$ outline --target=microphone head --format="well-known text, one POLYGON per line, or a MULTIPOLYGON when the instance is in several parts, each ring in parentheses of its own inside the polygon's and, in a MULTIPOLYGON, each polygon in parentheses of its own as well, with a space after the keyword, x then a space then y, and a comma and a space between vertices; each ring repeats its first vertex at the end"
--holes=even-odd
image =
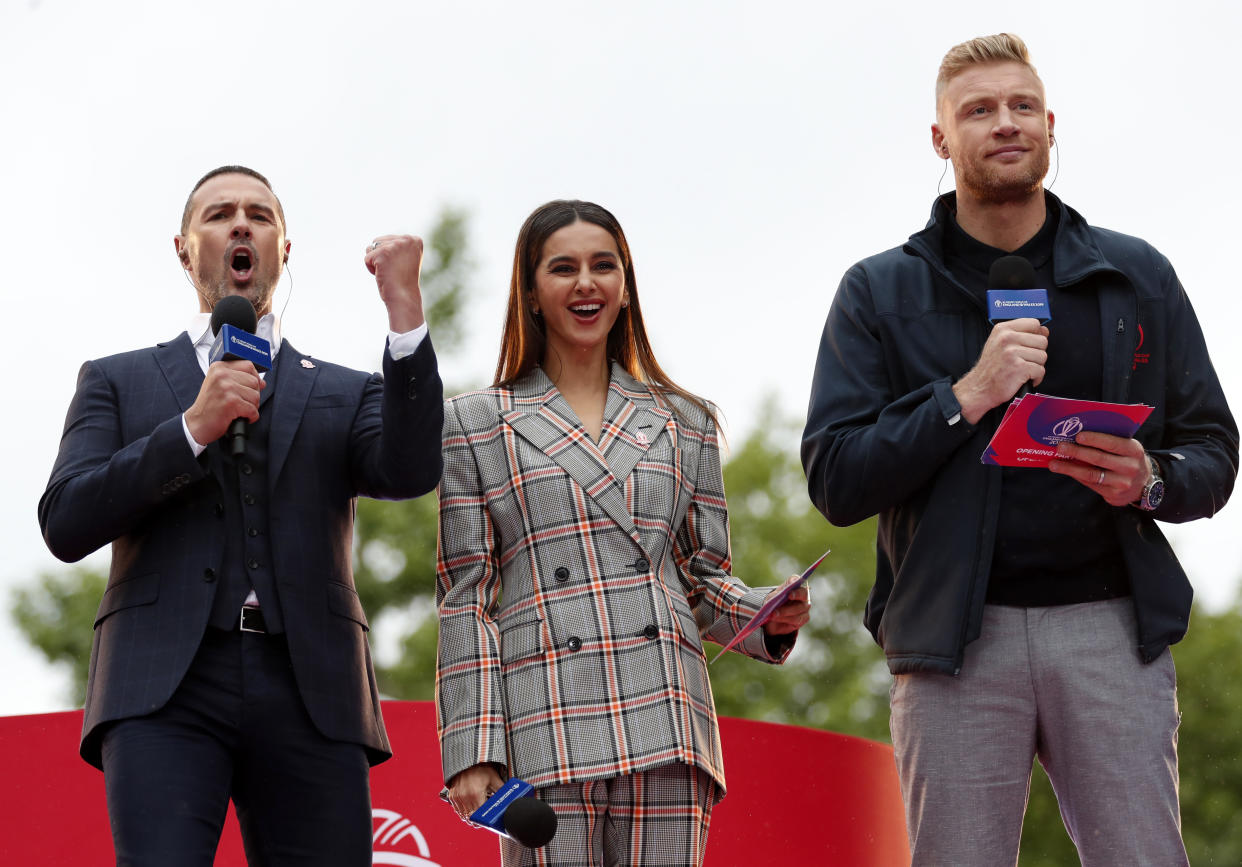
POLYGON ((557 829, 557 820, 555 812, 549 805, 535 797, 523 797, 517 799, 505 809, 502 820, 506 834, 527 848, 538 848, 543 846, 553 838, 557 829))
POLYGON ((994 289, 1031 289, 1038 288, 1036 272, 1030 262, 1022 256, 1008 255, 999 258, 990 266, 988 278, 988 287, 994 289))
POLYGON ((229 295, 219 300, 213 308, 211 316, 211 327, 213 335, 218 335, 223 325, 230 325, 250 334, 254 334, 257 329, 257 317, 255 309, 249 300, 239 295, 229 295))

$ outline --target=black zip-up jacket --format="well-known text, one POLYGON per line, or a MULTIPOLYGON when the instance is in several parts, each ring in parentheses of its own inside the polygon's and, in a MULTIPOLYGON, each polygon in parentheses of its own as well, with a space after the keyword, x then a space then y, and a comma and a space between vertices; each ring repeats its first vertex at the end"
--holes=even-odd
MULTIPOLYGON (((971 426, 962 416, 951 385, 973 367, 990 332, 983 304, 948 272, 942 258, 942 237, 955 205, 953 193, 936 200, 928 226, 903 245, 859 262, 845 274, 831 307, 821 341, 801 451, 812 501, 834 525, 845 526, 879 514, 876 581, 867 604, 865 623, 884 650, 891 672, 960 672, 965 645, 979 636, 998 516, 1002 474, 979 459, 1005 408, 1002 404, 971 426)), ((1048 192, 1047 205, 1061 212, 1052 255, 1056 287, 1094 292, 1099 299, 1103 366, 1102 401, 1151 404, 1156 408, 1135 436, 1162 467, 1166 498, 1153 514, 1129 506, 1113 508, 1114 524, 1128 574, 1137 618, 1136 650, 1149 663, 1186 634, 1192 595, 1190 583, 1154 519, 1182 522, 1212 515, 1226 504, 1238 470, 1238 431, 1214 370, 1194 311, 1168 259, 1141 239, 1094 227, 1048 192)))

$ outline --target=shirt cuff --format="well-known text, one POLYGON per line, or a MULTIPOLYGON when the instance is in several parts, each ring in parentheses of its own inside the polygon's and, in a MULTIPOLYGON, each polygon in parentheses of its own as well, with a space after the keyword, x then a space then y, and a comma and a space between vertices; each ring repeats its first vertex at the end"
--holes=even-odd
POLYGON ((388 337, 388 350, 392 360, 397 361, 414 353, 428 333, 428 324, 425 322, 409 332, 399 333, 390 331, 388 337))
POLYGON ((189 431, 184 412, 181 417, 182 428, 187 442, 190 446, 196 458, 201 455, 207 446, 198 444, 189 431))

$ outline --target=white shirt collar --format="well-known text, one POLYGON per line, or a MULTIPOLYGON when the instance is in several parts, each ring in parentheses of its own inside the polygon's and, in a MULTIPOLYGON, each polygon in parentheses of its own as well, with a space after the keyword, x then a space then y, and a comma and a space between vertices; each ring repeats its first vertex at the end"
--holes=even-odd
MULTIPOLYGON (((214 339, 210 326, 211 314, 199 312, 193 316, 187 328, 187 332, 194 346, 204 345, 210 346, 214 339)), ((265 339, 271 344, 273 358, 278 353, 281 338, 280 323, 278 318, 271 312, 259 318, 256 330, 256 335, 265 339)))
MULTIPOLYGON (((211 314, 199 312, 193 316, 187 328, 187 332, 194 346, 201 367, 206 373, 208 357, 214 338, 210 325, 211 314)), ((280 347, 280 321, 274 314, 269 313, 259 318, 256 329, 256 335, 268 341, 271 346, 271 357, 275 360, 280 347)))

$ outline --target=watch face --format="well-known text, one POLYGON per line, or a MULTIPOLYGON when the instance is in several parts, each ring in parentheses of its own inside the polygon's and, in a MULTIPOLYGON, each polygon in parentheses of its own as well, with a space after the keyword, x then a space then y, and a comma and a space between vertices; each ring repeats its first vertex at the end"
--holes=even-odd
POLYGON ((1145 500, 1148 508, 1153 510, 1159 506, 1163 499, 1164 493, 1164 481, 1155 478, 1149 487, 1146 493, 1145 500))

